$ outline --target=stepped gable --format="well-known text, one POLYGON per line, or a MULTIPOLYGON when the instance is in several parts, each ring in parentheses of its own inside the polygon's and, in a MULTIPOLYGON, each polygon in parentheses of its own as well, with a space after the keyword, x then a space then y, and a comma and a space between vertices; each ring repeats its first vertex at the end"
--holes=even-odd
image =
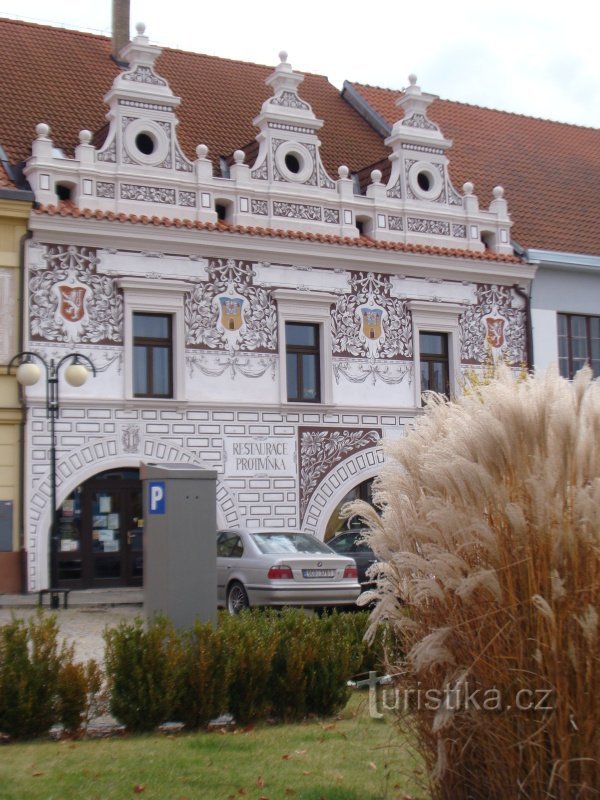
MULTIPOLYGON (((524 247, 597 255, 600 251, 600 236, 597 222, 600 217, 600 130, 539 119, 435 98, 428 110, 428 115, 453 142, 449 170, 453 183, 458 186, 471 180, 479 197, 487 197, 497 183, 503 186, 510 201, 511 216, 514 222, 512 238, 524 247)), ((398 117, 396 102, 400 93, 387 89, 354 83, 348 84, 391 129, 398 117)))

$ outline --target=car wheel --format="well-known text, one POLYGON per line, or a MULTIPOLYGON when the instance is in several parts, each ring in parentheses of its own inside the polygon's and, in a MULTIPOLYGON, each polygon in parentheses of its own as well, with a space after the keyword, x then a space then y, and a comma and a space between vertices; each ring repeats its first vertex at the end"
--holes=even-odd
POLYGON ((227 593, 227 609, 231 615, 235 615, 247 608, 249 608, 249 603, 248 596, 244 587, 242 584, 236 581, 229 586, 227 593))

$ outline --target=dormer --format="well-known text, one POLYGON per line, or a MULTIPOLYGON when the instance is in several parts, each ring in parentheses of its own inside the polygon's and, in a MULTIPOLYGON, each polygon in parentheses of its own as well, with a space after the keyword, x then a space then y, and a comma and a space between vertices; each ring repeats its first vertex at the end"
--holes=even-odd
POLYGON ((462 205, 461 198, 451 185, 447 170, 448 160, 444 153, 453 143, 445 138, 437 125, 428 118, 427 111, 430 104, 436 99, 435 95, 423 93, 417 83, 416 75, 409 75, 409 86, 401 97, 396 101, 396 105, 404 111, 404 116, 395 123, 389 136, 384 143, 392 149, 392 153, 389 157, 392 167, 386 193, 388 197, 406 200, 423 201, 452 205, 462 205))
POLYGON ((177 119, 174 111, 180 104, 180 98, 174 95, 166 81, 155 72, 154 63, 161 52, 160 48, 150 45, 148 37, 144 35, 145 27, 140 22, 137 26, 138 35, 122 49, 120 58, 129 64, 129 69, 119 74, 104 99, 109 108, 107 115, 110 125, 106 141, 97 154, 97 160, 101 162, 114 163, 120 167, 126 165, 185 173, 193 173, 193 165, 183 154, 178 143, 176 133, 177 119))
POLYGON ((278 54, 281 61, 265 82, 273 89, 273 95, 264 102, 260 113, 252 122, 260 130, 256 138, 259 144, 259 152, 251 173, 252 178, 266 181, 287 190, 293 187, 304 186, 314 188, 335 189, 336 185, 328 175, 322 163, 320 153, 320 141, 317 134, 324 122, 316 117, 311 106, 298 96, 298 88, 304 79, 304 75, 294 72, 287 60, 287 53, 282 51, 278 54))

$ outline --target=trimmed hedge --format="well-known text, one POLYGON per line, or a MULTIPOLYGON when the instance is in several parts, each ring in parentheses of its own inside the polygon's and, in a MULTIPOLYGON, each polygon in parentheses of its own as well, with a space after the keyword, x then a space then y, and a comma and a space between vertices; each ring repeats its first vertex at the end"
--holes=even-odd
POLYGON ((283 609, 280 613, 273 610, 248 610, 236 616, 220 615, 218 627, 198 623, 191 631, 179 632, 164 618, 158 617, 145 627, 140 619, 106 632, 106 668, 111 712, 117 720, 132 730, 150 730, 167 721, 182 721, 190 728, 204 727, 211 720, 228 711, 240 725, 272 717, 293 721, 309 715, 330 715, 344 706, 348 699, 347 681, 353 675, 374 667, 380 643, 370 647, 362 641, 367 625, 368 613, 344 614, 333 613, 322 617, 306 614, 302 609, 283 609))

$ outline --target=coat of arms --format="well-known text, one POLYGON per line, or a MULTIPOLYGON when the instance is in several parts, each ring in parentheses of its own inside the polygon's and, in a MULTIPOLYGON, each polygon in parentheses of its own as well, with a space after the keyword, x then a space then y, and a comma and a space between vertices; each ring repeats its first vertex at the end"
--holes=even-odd
POLYGON ((55 284, 53 290, 58 303, 55 313, 55 319, 66 332, 68 337, 71 341, 77 341, 81 334, 81 330, 86 321, 87 313, 87 307, 90 291, 89 287, 80 282, 74 269, 70 269, 66 280, 55 284))
POLYGON ((496 349, 502 348, 505 341, 504 332, 505 320, 501 318, 488 317, 485 319, 487 331, 486 332, 487 340, 491 348, 496 349))
POLYGON ((226 331, 238 331, 243 322, 242 314, 243 298, 221 296, 219 299, 221 310, 221 324, 226 331))
POLYGON ((365 337, 370 340, 380 339, 382 331, 381 325, 383 310, 378 308, 363 308, 361 309, 362 317, 362 331, 365 337))

